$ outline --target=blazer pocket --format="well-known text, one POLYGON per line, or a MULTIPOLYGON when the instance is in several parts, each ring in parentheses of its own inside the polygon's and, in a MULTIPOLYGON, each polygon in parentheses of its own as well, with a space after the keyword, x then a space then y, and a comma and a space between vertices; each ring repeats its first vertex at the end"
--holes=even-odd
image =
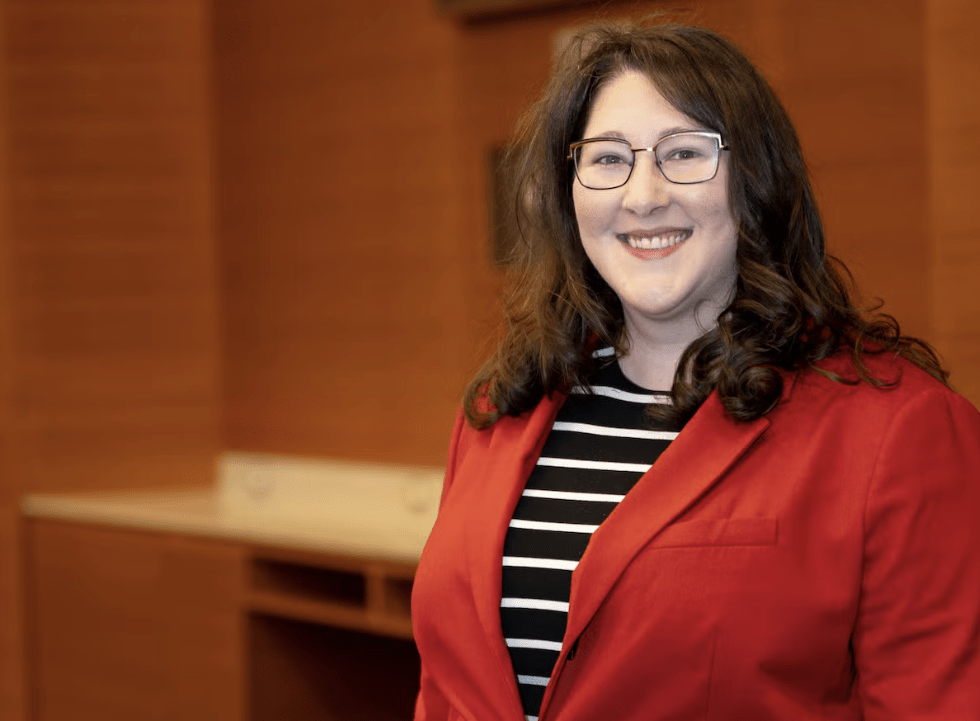
POLYGON ((729 519, 681 521, 667 526, 655 537, 650 545, 651 548, 704 547, 707 546, 771 546, 776 544, 777 536, 777 520, 769 518, 731 518, 729 519))

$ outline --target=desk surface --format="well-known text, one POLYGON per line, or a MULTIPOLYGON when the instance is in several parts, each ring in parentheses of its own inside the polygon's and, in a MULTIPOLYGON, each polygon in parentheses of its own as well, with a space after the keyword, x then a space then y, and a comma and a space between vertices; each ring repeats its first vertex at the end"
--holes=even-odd
POLYGON ((21 511, 26 516, 114 526, 140 530, 160 531, 235 540, 241 542, 404 562, 418 562, 427 534, 336 522, 315 524, 307 520, 291 521, 281 518, 250 517, 228 512, 219 502, 217 491, 211 487, 180 490, 105 492, 79 494, 33 494, 22 498, 21 511))

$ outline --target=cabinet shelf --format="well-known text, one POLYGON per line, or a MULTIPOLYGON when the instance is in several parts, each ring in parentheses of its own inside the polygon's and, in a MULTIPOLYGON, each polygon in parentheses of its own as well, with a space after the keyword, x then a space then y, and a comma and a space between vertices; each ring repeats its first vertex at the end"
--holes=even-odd
POLYGON ((246 600, 246 604, 249 611, 292 620, 368 632, 380 635, 406 639, 412 639, 412 627, 410 618, 374 613, 362 607, 348 606, 291 598, 274 593, 255 591, 249 594, 246 600))
POLYGON ((415 566, 410 564, 282 551, 278 549, 254 549, 249 560, 249 585, 244 596, 247 611, 298 621, 344 628, 403 639, 412 639, 410 599, 415 566))

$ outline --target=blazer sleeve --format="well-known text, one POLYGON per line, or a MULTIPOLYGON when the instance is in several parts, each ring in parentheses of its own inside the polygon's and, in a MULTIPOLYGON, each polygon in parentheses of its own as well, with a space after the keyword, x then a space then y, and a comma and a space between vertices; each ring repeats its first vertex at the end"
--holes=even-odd
POLYGON ((440 510, 444 504, 446 497, 451 487, 461 453, 462 439, 464 432, 468 428, 463 409, 461 406, 457 411, 452 431, 447 456, 446 469, 440 502, 440 510))
MULTIPOLYGON (((424 655, 421 659, 421 668, 420 689, 417 697, 414 717, 415 721, 445 721, 449 718, 450 706, 433 681, 427 667, 424 655)), ((445 501, 453 482, 461 450, 461 439, 467 427, 462 407, 457 412, 449 446, 446 469, 440 503, 440 513, 445 504, 445 501)))
POLYGON ((860 602, 853 640, 856 671, 866 721, 939 719, 957 721, 980 720, 980 415, 966 400, 941 387, 917 395, 894 414, 882 440, 866 500, 864 566, 860 602))

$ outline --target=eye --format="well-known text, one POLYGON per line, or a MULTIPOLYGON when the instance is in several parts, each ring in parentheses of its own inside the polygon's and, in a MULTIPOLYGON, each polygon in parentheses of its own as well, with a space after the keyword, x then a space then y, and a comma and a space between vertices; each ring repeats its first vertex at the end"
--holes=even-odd
POLYGON ((613 154, 606 154, 601 156, 596 157, 593 162, 599 165, 612 165, 630 162, 624 156, 613 154))
POLYGON ((605 169, 610 169, 633 165, 632 152, 628 144, 617 141, 609 141, 602 140, 589 142, 580 147, 578 157, 579 167, 595 167, 605 169))
POLYGON ((717 156, 718 149, 716 140, 713 136, 697 133, 681 133, 665 138, 657 147, 657 158, 660 165, 669 164, 680 166, 695 165, 713 161, 717 156))
POLYGON ((663 159, 666 161, 681 161, 696 160, 704 156, 702 154, 697 148, 687 147, 674 149, 663 159))

